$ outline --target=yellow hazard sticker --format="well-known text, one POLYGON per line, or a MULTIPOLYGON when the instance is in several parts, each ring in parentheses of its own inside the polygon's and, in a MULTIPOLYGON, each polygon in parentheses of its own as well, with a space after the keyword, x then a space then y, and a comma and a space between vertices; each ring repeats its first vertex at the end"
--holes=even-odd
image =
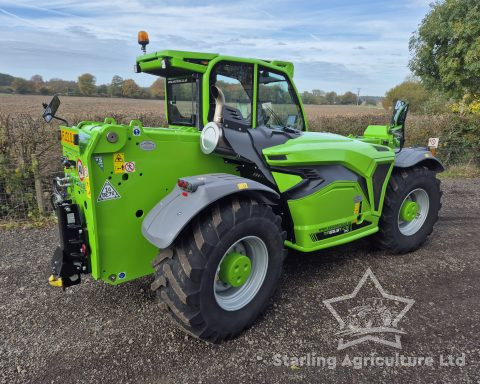
POLYGON ((117 174, 124 173, 124 153, 114 153, 113 156, 113 163, 114 173, 117 174))
POLYGON ((359 215, 360 211, 360 206, 361 202, 356 202, 354 205, 354 215, 359 215))
POLYGON ((354 215, 356 216, 353 222, 354 224, 358 223, 358 219, 360 214, 361 208, 361 201, 357 201, 355 202, 354 203, 354 215))
POLYGON ((75 141, 75 132, 62 128, 61 131, 61 142, 67 144, 74 146, 76 146, 75 141))
POLYGON ((86 193, 88 198, 91 198, 91 191, 90 184, 88 176, 85 180, 85 185, 86 193))
POLYGON ((115 174, 119 174, 124 173, 124 163, 114 163, 114 172, 115 174))
POLYGON ((248 184, 246 183, 238 183, 237 186, 238 189, 241 190, 246 189, 248 188, 248 184))

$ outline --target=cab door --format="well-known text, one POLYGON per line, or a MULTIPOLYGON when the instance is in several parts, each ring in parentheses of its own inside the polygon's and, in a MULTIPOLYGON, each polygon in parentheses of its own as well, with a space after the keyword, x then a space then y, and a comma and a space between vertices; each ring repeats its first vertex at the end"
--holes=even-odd
POLYGON ((222 93, 224 98, 223 115, 224 124, 226 128, 234 128, 227 125, 237 123, 243 127, 248 128, 252 127, 254 87, 254 65, 248 63, 229 61, 219 61, 211 70, 209 81, 209 108, 207 116, 207 122, 214 121, 215 108, 218 101, 212 94, 211 87, 214 86, 222 93))
POLYGON ((306 130, 306 124, 301 103, 293 84, 290 80, 287 75, 260 65, 259 64, 257 75, 258 88, 257 101, 257 126, 264 126, 283 129, 286 127, 302 131, 306 130))

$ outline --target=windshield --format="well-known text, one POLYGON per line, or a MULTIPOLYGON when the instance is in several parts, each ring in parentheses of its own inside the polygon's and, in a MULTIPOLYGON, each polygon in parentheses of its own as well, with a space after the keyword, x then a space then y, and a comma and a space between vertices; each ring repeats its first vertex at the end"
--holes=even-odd
POLYGON ((198 108, 197 99, 197 83, 195 78, 191 76, 182 76, 184 77, 167 78, 167 91, 168 123, 172 125, 180 125, 195 126, 198 108))
POLYGON ((304 124, 302 114, 294 92, 288 80, 284 75, 275 73, 263 68, 259 68, 258 80, 259 84, 258 95, 257 120, 258 125, 265 125, 272 128, 281 127, 279 128, 288 127, 300 130, 304 130, 304 124))

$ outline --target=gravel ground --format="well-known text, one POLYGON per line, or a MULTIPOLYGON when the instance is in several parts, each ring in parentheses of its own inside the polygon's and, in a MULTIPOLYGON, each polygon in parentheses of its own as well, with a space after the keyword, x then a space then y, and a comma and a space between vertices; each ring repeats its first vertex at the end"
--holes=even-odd
POLYGON ((90 279, 66 292, 49 287, 46 282, 50 257, 56 243, 56 228, 0 231, 0 383, 156 383, 265 382, 283 383, 306 382, 363 382, 480 383, 480 236, 480 220, 477 210, 480 205, 480 179, 443 181, 444 195, 441 217, 432 235, 422 249, 410 254, 398 256, 372 250, 365 241, 315 254, 289 253, 280 287, 269 310, 247 331, 237 339, 222 345, 210 345, 187 336, 172 326, 164 315, 158 312, 149 288, 149 277, 114 288, 90 279), (416 300, 400 323, 402 350, 370 341, 337 351, 339 325, 322 301, 351 293, 367 269, 371 268, 387 293, 416 300), (432 357, 434 366, 407 367, 347 366, 345 356, 350 359, 374 356, 396 355, 432 357), (336 367, 303 365, 289 359, 309 354, 327 358, 336 367), (456 357, 466 357, 457 361, 460 366, 440 366, 440 357, 447 361, 449 355, 456 357), (288 356, 287 364, 277 365, 276 354, 288 356))

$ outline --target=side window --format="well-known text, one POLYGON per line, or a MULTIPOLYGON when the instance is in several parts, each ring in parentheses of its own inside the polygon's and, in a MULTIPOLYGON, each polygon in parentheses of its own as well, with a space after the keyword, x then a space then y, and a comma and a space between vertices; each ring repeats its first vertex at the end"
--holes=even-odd
POLYGON ((196 79, 191 76, 182 76, 184 77, 167 78, 167 94, 168 116, 168 123, 174 125, 179 125, 194 126, 196 123, 197 109, 197 84, 196 79))
MULTIPOLYGON (((245 123, 251 124, 251 118, 253 94, 253 65, 244 63, 226 62, 220 62, 212 72, 211 83, 217 87, 223 92, 225 99, 225 104, 230 107, 237 109, 240 113, 245 123)), ((215 108, 215 101, 211 99, 211 104, 209 116, 209 121, 213 120, 213 112, 215 108)))
POLYGON ((257 118, 257 126, 264 125, 274 128, 277 127, 289 127, 301 130, 304 130, 304 123, 300 107, 295 93, 288 80, 284 75, 275 73, 268 69, 259 66, 258 82, 259 84, 258 95, 257 118))

